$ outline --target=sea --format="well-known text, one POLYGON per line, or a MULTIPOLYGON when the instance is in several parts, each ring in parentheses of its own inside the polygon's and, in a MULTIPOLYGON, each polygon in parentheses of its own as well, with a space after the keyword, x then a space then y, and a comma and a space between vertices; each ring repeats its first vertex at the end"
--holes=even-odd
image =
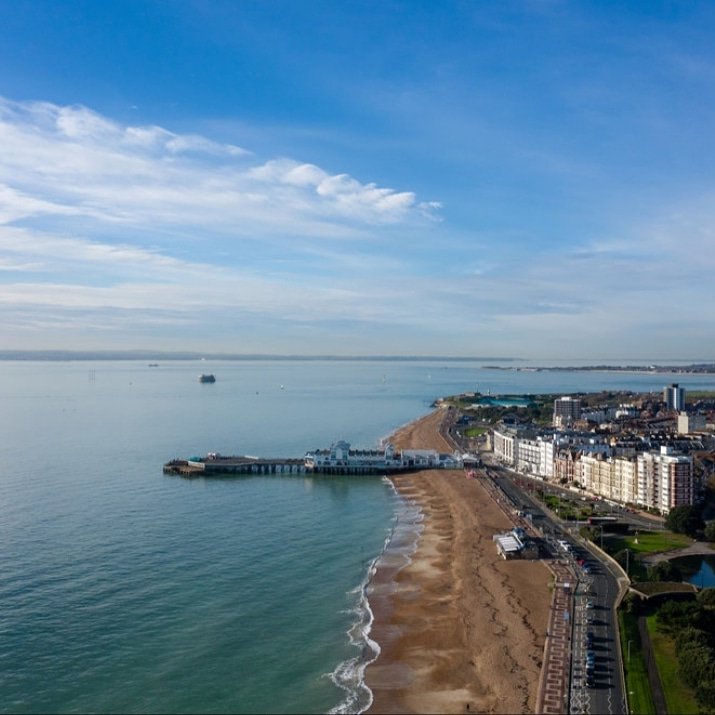
POLYGON ((161 473, 169 459, 214 453, 294 458, 343 438, 357 447, 373 447, 399 427, 429 412, 436 397, 463 392, 536 393, 631 389, 657 392, 675 380, 687 389, 715 390, 715 376, 604 372, 489 370, 479 361, 406 360, 319 360, 161 361, 153 367, 144 361, 0 361, 0 713, 362 713, 373 699, 363 680, 364 670, 380 651, 370 636, 371 613, 366 586, 378 560, 402 554, 406 563, 420 528, 419 510, 399 497, 385 478, 288 475, 189 479, 161 473), (198 373, 214 373, 216 383, 200 384, 198 373))

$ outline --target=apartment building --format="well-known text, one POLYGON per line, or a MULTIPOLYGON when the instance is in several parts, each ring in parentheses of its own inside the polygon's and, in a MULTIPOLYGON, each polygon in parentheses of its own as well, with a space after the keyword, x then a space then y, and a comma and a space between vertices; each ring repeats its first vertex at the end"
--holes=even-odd
POLYGON ((669 447, 661 447, 660 452, 649 452, 639 455, 637 459, 637 494, 636 503, 649 508, 655 508, 665 515, 676 506, 693 504, 694 495, 694 481, 693 460, 692 456, 680 455, 674 455, 669 447))
POLYGON ((558 398, 554 401, 553 424, 556 427, 565 427, 570 425, 581 418, 581 402, 579 398, 568 396, 558 398))
POLYGON ((680 387, 676 382, 663 388, 663 400, 666 404, 666 409, 673 411, 682 411, 685 407, 685 389, 680 387))

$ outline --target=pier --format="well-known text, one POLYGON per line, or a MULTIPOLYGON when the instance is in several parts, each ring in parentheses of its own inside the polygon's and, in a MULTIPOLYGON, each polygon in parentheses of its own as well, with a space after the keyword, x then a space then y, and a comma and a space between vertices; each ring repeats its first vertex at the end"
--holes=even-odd
POLYGON ((261 458, 245 456, 232 456, 210 455, 204 458, 190 459, 175 459, 165 464, 163 468, 164 474, 168 474, 184 476, 255 475, 264 474, 297 474, 305 472, 305 460, 301 458, 261 458))
POLYGON ((419 471, 425 469, 457 469, 462 467, 462 456, 456 452, 452 454, 441 454, 432 449, 396 451, 390 443, 378 450, 354 450, 347 442, 339 441, 326 450, 317 450, 308 453, 302 458, 264 458, 248 456, 224 456, 216 452, 209 452, 206 457, 196 457, 188 459, 175 459, 165 464, 162 471, 166 474, 188 476, 283 474, 348 475, 387 475, 419 471))

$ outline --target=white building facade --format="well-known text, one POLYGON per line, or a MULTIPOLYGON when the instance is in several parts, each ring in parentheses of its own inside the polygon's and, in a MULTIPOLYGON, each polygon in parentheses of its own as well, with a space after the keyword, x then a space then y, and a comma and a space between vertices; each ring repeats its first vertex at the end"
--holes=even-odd
POLYGON ((636 503, 644 507, 656 509, 663 514, 667 514, 673 507, 692 504, 694 499, 694 479, 693 460, 692 456, 680 455, 673 454, 668 448, 662 447, 660 452, 650 452, 639 455, 637 461, 637 496, 636 503))

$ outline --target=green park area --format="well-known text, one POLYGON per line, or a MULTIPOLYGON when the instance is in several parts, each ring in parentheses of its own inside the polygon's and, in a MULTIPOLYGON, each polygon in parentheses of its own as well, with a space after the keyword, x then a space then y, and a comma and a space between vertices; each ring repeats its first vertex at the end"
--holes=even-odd
POLYGON ((661 683, 665 696, 668 713, 678 713, 684 715, 695 715, 702 712, 692 690, 685 684, 680 676, 680 668, 676 650, 675 638, 658 626, 656 615, 651 615, 646 618, 648 630, 661 683))
POLYGON ((619 613, 621 648, 624 659, 624 670, 629 707, 629 711, 641 715, 653 715, 656 711, 652 696, 637 623, 637 616, 622 610, 619 613))
POLYGON ((480 436, 489 431, 489 427, 470 427, 465 429, 463 433, 465 437, 472 439, 480 436))
POLYGON ((616 553, 628 549, 635 555, 644 555, 669 551, 686 547, 693 543, 693 539, 683 534, 679 534, 664 529, 653 531, 641 531, 627 535, 608 535, 604 542, 607 546, 610 553, 616 553))

